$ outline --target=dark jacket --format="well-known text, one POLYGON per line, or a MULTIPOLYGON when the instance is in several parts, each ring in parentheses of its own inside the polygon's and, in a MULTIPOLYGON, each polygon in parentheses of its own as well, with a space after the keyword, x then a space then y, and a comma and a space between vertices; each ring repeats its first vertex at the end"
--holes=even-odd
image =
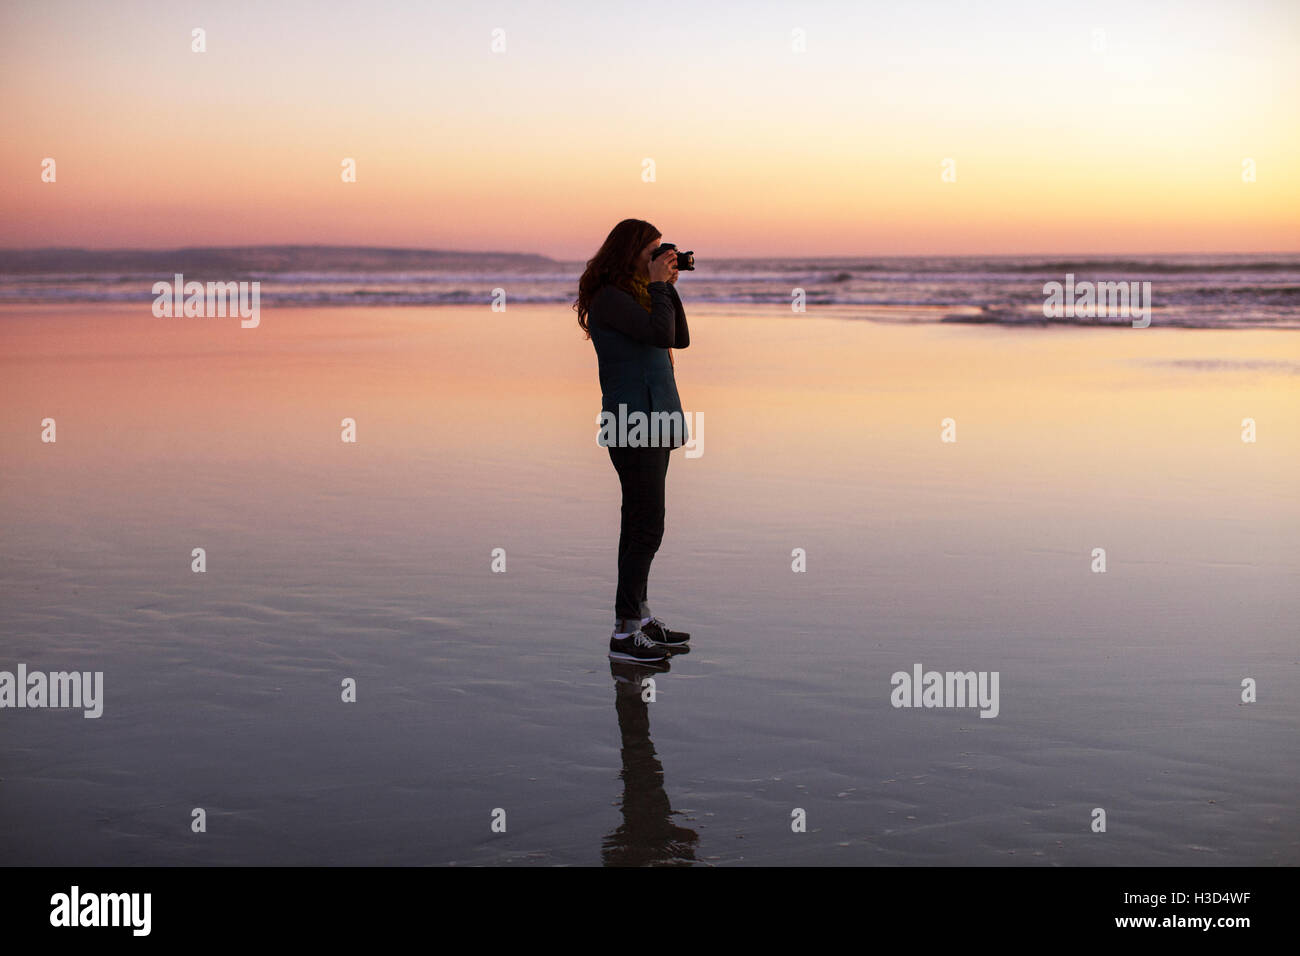
MULTIPOLYGON (((596 291, 588 310, 588 328, 597 354, 602 395, 602 410, 618 418, 621 405, 626 406, 625 415, 640 411, 648 417, 647 443, 665 447, 680 447, 689 439, 668 350, 687 348, 690 340, 685 311, 672 283, 651 281, 648 287, 652 302, 650 313, 629 293, 609 284, 596 291), (655 419, 651 413, 670 413, 671 417, 655 419)), ((607 444, 621 444, 616 434, 607 444)))

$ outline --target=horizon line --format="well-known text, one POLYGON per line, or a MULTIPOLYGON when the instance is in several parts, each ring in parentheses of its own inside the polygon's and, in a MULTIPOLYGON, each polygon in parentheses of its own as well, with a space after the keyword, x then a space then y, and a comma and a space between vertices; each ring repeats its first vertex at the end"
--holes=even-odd
MULTIPOLYGON (((416 252, 467 255, 531 256, 553 262, 575 262, 583 259, 558 259, 541 253, 515 250, 438 248, 434 247, 314 243, 289 243, 232 245, 226 244, 169 246, 108 246, 104 247, 80 245, 54 246, 0 246, 0 254, 11 253, 89 252, 96 253, 150 253, 225 250, 279 250, 290 249, 357 250, 395 252, 416 252)), ((1004 252, 1000 253, 936 252, 898 254, 831 252, 808 255, 720 255, 717 259, 762 261, 777 258, 790 261, 836 258, 872 259, 964 258, 973 259, 1008 259, 1034 257, 1073 258, 1107 258, 1300 255, 1300 249, 1285 250, 1275 249, 1263 251, 1210 250, 1171 252, 1004 252)))

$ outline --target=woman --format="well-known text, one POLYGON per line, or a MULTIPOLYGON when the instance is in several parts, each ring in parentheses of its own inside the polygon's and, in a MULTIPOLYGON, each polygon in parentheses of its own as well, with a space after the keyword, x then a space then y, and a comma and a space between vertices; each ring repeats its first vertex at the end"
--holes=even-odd
POLYGON ((657 662, 665 657, 665 648, 683 647, 690 634, 670 630, 649 610, 647 585, 650 566, 663 538, 666 472, 671 450, 686 443, 685 423, 675 383, 671 350, 689 346, 689 333, 682 303, 676 292, 676 253, 670 249, 653 256, 662 234, 645 220, 627 219, 617 224, 584 269, 575 306, 581 326, 592 341, 598 357, 603 419, 621 424, 633 419, 630 428, 613 427, 619 436, 605 443, 621 484, 622 503, 614 629, 610 641, 610 659, 657 662), (653 424, 649 431, 635 427, 637 411, 653 424))

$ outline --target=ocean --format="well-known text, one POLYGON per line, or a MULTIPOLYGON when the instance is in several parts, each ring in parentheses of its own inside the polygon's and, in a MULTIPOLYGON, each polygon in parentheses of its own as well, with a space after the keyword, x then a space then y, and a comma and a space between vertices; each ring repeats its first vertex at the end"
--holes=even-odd
MULTIPOLYGON (((679 278, 679 290, 689 302, 751 307, 770 314, 791 309, 797 290, 803 291, 804 313, 885 322, 941 322, 1016 325, 1125 325, 1126 315, 1044 317, 1045 284, 1056 281, 1150 283, 1151 324, 1187 328, 1300 328, 1300 254, 1031 257, 837 257, 770 259, 710 258, 706 250, 696 250, 698 269, 679 278)), ((259 281, 263 306, 431 306, 488 304, 501 288, 507 303, 572 303, 583 263, 527 254, 450 252, 401 249, 284 246, 280 247, 108 252, 72 249, 0 251, 0 303, 150 302, 152 284, 182 273, 187 281, 259 281)))

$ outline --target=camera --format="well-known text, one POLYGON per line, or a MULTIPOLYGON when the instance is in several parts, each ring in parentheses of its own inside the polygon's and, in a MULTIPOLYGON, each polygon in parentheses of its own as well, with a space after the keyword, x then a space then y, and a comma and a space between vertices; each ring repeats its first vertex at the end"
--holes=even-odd
MULTIPOLYGON (((694 271, 695 267, 693 251, 676 251, 676 264, 679 271, 694 271)), ((676 245, 672 243, 661 243, 653 252, 651 258, 652 260, 659 257, 664 252, 677 249, 676 245)))

